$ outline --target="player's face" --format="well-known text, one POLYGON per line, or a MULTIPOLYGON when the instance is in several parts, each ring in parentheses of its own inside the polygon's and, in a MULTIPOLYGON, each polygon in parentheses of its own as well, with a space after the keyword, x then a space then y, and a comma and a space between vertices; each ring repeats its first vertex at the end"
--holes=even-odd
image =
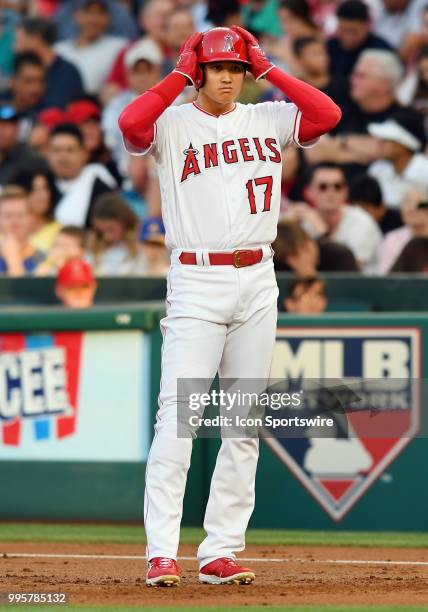
POLYGON ((199 90, 213 102, 219 105, 229 105, 236 100, 241 91, 245 74, 245 68, 243 64, 236 62, 227 62, 223 61, 214 63, 206 64, 205 69, 205 80, 203 88, 199 90))

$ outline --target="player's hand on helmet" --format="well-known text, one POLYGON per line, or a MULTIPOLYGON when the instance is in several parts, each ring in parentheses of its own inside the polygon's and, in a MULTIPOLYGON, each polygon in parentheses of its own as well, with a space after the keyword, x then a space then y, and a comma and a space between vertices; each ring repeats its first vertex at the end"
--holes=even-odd
POLYGON ((247 45, 248 57, 251 64, 251 72, 256 80, 264 77, 274 66, 268 59, 261 48, 257 39, 249 32, 245 29, 239 26, 231 26, 231 29, 238 33, 245 41, 247 45))
POLYGON ((186 77, 188 83, 194 85, 198 74, 198 63, 197 56, 195 49, 202 39, 203 34, 199 32, 195 32, 185 41, 180 50, 180 54, 174 71, 179 73, 186 77))

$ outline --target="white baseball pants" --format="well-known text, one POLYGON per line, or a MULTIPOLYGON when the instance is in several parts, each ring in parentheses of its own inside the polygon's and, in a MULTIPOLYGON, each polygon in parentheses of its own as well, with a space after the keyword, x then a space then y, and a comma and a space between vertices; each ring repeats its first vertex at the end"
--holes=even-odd
MULTIPOLYGON (((147 463, 145 499, 145 522, 148 558, 159 557, 177 558, 184 492, 192 448, 192 438, 177 438, 177 378, 203 378, 213 380, 218 371, 220 378, 254 378, 268 380, 276 333, 278 290, 271 257, 267 256, 260 264, 238 269, 231 266, 206 266, 173 264, 168 276, 167 315, 161 322, 163 339, 160 394, 155 433, 147 463)), ((200 568, 218 557, 234 557, 234 553, 245 549, 245 534, 255 501, 255 479, 258 456, 258 439, 223 438, 217 458, 203 525, 207 535, 197 551, 200 568)))

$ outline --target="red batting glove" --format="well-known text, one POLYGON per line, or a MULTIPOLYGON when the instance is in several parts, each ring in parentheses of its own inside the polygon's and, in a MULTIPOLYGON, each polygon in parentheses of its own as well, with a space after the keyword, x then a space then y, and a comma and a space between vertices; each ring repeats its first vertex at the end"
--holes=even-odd
POLYGON ((267 58, 264 52, 260 47, 258 40, 249 32, 240 26, 231 26, 231 29, 238 33, 243 38, 247 44, 247 48, 249 60, 251 63, 251 72, 256 80, 263 78, 274 66, 267 58))
POLYGON ((172 72, 177 72, 185 76, 189 83, 190 84, 195 85, 198 71, 198 61, 195 49, 200 42, 203 36, 203 34, 199 32, 194 32, 185 42, 180 50, 180 54, 175 68, 172 72))

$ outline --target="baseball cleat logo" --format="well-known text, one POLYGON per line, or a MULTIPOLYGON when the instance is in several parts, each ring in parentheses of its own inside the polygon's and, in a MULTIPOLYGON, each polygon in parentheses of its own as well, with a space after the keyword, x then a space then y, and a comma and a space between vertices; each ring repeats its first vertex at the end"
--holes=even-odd
POLYGON ((316 382, 325 388, 331 387, 331 381, 359 380, 356 409, 346 411, 346 419, 341 418, 340 411, 332 412, 335 422, 334 430, 326 437, 321 437, 315 427, 309 427, 294 437, 285 437, 271 429, 265 441, 333 520, 340 521, 380 477, 389 464, 399 455, 419 431, 421 407, 420 389, 417 382, 420 377, 420 331, 416 328, 324 328, 306 330, 279 327, 271 374, 272 378, 298 382, 302 390, 306 384, 316 382))
POLYGON ((223 51, 226 52, 235 52, 233 41, 233 39, 230 33, 229 33, 225 35, 223 51))

